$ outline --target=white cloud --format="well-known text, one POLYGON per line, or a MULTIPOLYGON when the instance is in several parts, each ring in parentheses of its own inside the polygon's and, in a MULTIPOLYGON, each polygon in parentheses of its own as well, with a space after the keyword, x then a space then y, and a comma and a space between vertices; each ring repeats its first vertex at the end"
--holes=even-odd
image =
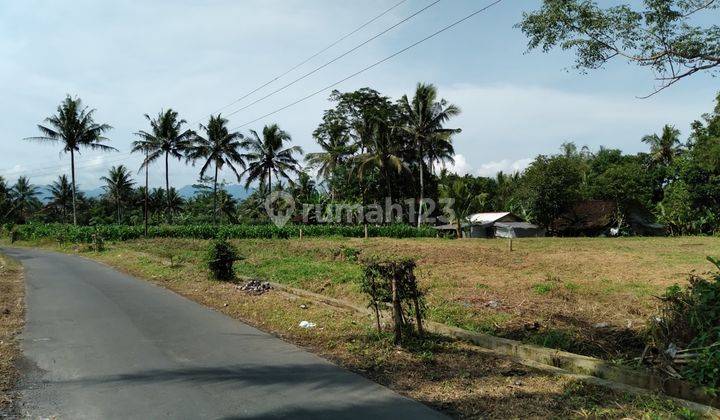
POLYGON ((436 164, 435 166, 436 172, 442 169, 446 169, 448 172, 455 173, 459 175, 464 175, 469 173, 472 171, 472 167, 468 163, 465 157, 461 154, 455 154, 453 158, 455 163, 444 163, 436 164))
POLYGON ((529 156, 557 153, 562 142, 573 141, 579 146, 586 145, 595 150, 601 145, 620 149, 631 154, 647 149, 640 140, 642 136, 659 130, 666 123, 674 124, 686 135, 689 130, 689 123, 712 107, 711 96, 693 98, 681 101, 669 96, 659 96, 649 100, 639 100, 629 94, 625 95, 599 93, 593 94, 544 87, 501 84, 497 85, 461 85, 439 86, 440 96, 461 107, 463 113, 451 121, 449 126, 462 128, 463 132, 456 136, 454 146, 457 153, 482 174, 488 174, 497 170, 521 169, 529 156))
POLYGON ((475 172, 478 175, 483 176, 494 177, 499 172, 509 173, 522 172, 533 160, 533 158, 525 158, 516 160, 504 159, 497 161, 493 161, 481 164, 475 172))

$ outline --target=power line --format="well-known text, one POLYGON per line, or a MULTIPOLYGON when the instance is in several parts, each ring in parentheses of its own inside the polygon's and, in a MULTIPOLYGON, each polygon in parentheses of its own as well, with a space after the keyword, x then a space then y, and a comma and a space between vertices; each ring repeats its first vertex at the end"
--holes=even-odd
POLYGON ((288 74, 300 67, 331 48, 337 45, 344 40, 358 32, 388 13, 407 1, 408 0, 402 0, 392 6, 356 28, 352 31, 341 37, 335 41, 292 67, 243 95, 234 101, 220 108, 211 114, 215 114, 234 105, 239 102, 288 74))
POLYGON ((236 130, 275 114, 291 107, 334 87, 399 55, 430 39, 489 9, 504 0, 495 0, 495 1, 446 26, 414 43, 366 67, 336 82, 322 88, 291 103, 238 126, 235 127, 231 130, 236 130))
MULTIPOLYGON (((59 164, 45 167, 33 168, 33 167, 21 169, 11 169, 3 171, 0 170, 0 174, 4 176, 19 174, 21 175, 25 173, 34 173, 34 171, 43 171, 53 169, 65 168, 69 164, 59 164)), ((124 156, 123 159, 132 155, 132 152, 124 152, 113 155, 111 155, 115 161, 119 156, 124 156)), ((89 159, 96 158, 102 156, 108 156, 106 155, 96 155, 94 156, 88 156, 89 159)), ((81 166, 76 165, 77 168, 81 166)))
POLYGON ((376 39, 406 22, 433 6, 440 2, 442 0, 436 0, 382 31, 371 37, 347 51, 329 61, 275 90, 264 96, 259 98, 252 102, 225 115, 227 116, 231 116, 256 104, 282 91, 296 83, 319 71, 366 45, 376 39))
MULTIPOLYGON (((61 166, 42 168, 32 171, 20 171, 15 173, 19 176, 36 177, 40 177, 52 175, 57 175, 57 169, 65 168, 69 165, 59 165, 61 166)), ((83 169, 106 165, 125 161, 129 156, 121 157, 115 154, 111 159, 98 162, 90 162, 75 165, 75 169, 83 169)), ((0 173, 0 175, 7 176, 15 176, 10 173, 0 173)))
MULTIPOLYGON (((215 114, 239 102, 295 70, 363 29, 406 2, 408 0, 401 0, 351 31, 292 67, 249 92, 232 102, 220 108, 211 114, 215 114)), ((41 168, 30 168, 18 170, 12 170, 1 172, 6 176, 13 176, 17 174, 29 173, 26 171, 42 171, 52 169, 60 169, 67 165, 55 165, 41 168)), ((386 32, 415 16, 414 14, 385 31, 386 32)), ((132 152, 125 152, 121 155, 128 156, 132 155, 132 152)), ((195 125, 202 120, 198 120, 191 124, 191 126, 195 125)), ((335 62, 343 56, 335 58, 335 62)), ((372 39, 376 38, 383 34, 379 34, 372 39)), ((349 51, 343 55, 346 55, 353 51, 349 51)), ((332 63, 325 63, 324 67, 332 63)), ((309 76, 309 73, 302 78, 309 76)), ((294 83, 302 79, 297 79, 294 83)), ((289 86, 287 84, 283 89, 289 86)), ((431 6, 439 1, 434 2, 431 6)), ((319 68, 314 71, 321 70, 319 68)), ((365 42, 369 42, 373 39, 365 42)), ((279 90, 273 93, 279 92, 279 90)))

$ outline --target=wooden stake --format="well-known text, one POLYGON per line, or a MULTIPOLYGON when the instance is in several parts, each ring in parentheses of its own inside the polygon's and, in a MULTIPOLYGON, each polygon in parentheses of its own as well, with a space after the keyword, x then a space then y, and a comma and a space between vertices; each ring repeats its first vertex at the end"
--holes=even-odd
POLYGON ((393 319, 394 325, 394 342, 397 346, 401 344, 402 336, 402 316, 401 314, 402 310, 400 302, 398 289, 396 280, 394 275, 391 281, 392 293, 393 319))
POLYGON ((303 230, 304 229, 300 228, 299 233, 299 237, 302 241, 303 237, 303 230))

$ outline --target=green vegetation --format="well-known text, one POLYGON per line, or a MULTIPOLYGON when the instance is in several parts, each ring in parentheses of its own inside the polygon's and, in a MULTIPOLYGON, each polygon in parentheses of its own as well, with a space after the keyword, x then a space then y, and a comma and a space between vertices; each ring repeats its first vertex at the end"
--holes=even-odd
POLYGON ((235 262, 243 259, 239 254, 236 248, 225 239, 216 239, 209 245, 206 257, 206 263, 214 279, 218 280, 229 281, 235 279, 235 272, 233 266, 235 262))
MULTIPOLYGON (((347 237, 363 237, 365 233, 363 226, 323 225, 304 226, 300 225, 287 225, 280 227, 273 225, 207 225, 162 225, 149 227, 148 237, 174 238, 211 239, 217 237, 239 239, 266 238, 298 238, 302 229, 303 236, 314 237, 332 236, 347 237)), ((104 240, 121 241, 144 237, 143 226, 110 225, 88 226, 77 226, 58 224, 48 224, 32 223, 12 227, 8 225, 5 229, 13 229, 18 239, 27 240, 54 239, 59 242, 86 243, 92 242, 93 235, 99 234, 104 240)), ((414 237, 433 237, 437 233, 430 227, 418 229, 405 225, 400 225, 368 226, 367 231, 369 237, 393 237, 397 238, 414 237)))
MULTIPOLYGON (((720 272, 716 272, 708 279, 692 274, 688 286, 682 287, 676 284, 668 288, 662 299, 663 304, 661 314, 649 327, 656 345, 662 350, 674 348, 683 353, 690 351, 690 358, 681 362, 690 362, 680 366, 680 369, 686 377, 695 382, 709 387, 716 392, 720 387, 720 272)), ((720 261, 713 258, 708 259, 720 270, 720 261)))
MULTIPOLYGON (((524 171, 490 178, 448 173, 437 168, 454 157, 453 137, 460 129, 445 127, 459 112, 458 107, 441 98, 434 85, 420 83, 412 95, 395 100, 367 87, 353 92, 334 91, 329 98, 332 103, 313 135, 322 151, 308 154, 301 168, 302 149, 291 145, 292 137, 275 123, 264 127, 261 133, 251 130, 249 135, 228 130, 225 118, 214 116, 195 133, 171 108, 150 119, 151 131, 140 131, 132 152, 144 153, 145 185, 138 188, 129 169, 118 165, 102 178, 106 193, 96 199, 73 193, 73 183, 62 175, 50 187, 51 196, 46 204, 39 200, 39 189, 23 176, 13 186, 0 178, 0 224, 68 223, 72 213, 78 225, 95 227, 109 240, 139 237, 136 226, 148 225, 148 236, 210 238, 217 236, 210 224, 235 232, 225 236, 237 238, 275 238, 299 235, 300 222, 307 236, 336 235, 351 237, 364 236, 363 223, 368 222, 369 236, 413 237, 431 235, 427 229, 412 234, 410 226, 422 226, 433 217, 441 224, 452 222, 460 225, 469 213, 488 211, 510 211, 546 228, 551 235, 566 236, 611 234, 640 235, 667 232, 674 235, 712 234, 720 230, 720 189, 716 180, 720 174, 720 95, 715 109, 692 124, 686 140, 677 128, 666 125, 659 132, 637 139, 650 146, 647 152, 632 154, 603 147, 595 151, 566 142, 559 153, 538 155, 524 171), (174 159, 200 164, 196 195, 185 199, 170 185, 168 161, 174 159), (272 206, 286 212, 296 226, 278 229, 263 226, 272 222, 266 213, 266 201, 277 193, 295 198, 295 206, 275 200, 272 206), (241 202, 229 194, 218 172, 228 168, 236 180, 258 187, 241 202), (148 189, 149 163, 164 159, 165 188, 148 189), (435 200, 435 204, 419 205, 424 198, 435 200), (453 199, 453 205, 446 205, 439 199, 453 199), (307 173, 317 169, 317 181, 307 173), (112 224, 131 226, 108 228, 112 224)), ((66 149, 72 154, 80 147, 58 132, 47 139, 67 141, 66 149)), ((66 240, 87 241, 90 234, 67 230, 66 240)), ((57 112, 68 113, 81 102, 68 99, 57 112)), ((100 135, 87 146, 108 150, 101 142, 107 140, 100 135)), ((556 12, 570 2, 546 2, 556 12)), ((110 129, 105 125, 92 125, 94 132, 110 129)), ((46 236, 37 228, 31 228, 37 237, 46 236)))
POLYGON ((718 48, 720 41, 720 28, 715 24, 702 25, 703 19, 696 19, 704 12, 709 22, 716 22, 714 11, 719 7, 716 1, 700 0, 680 0, 644 1, 640 7, 624 4, 601 8, 595 1, 581 0, 544 0, 541 8, 535 12, 524 13, 522 22, 518 25, 529 38, 529 48, 548 51, 556 47, 576 51, 576 68, 583 70, 603 68, 610 60, 625 60, 631 64, 652 69, 659 83, 653 94, 697 73, 712 72, 720 66, 720 56, 718 48))

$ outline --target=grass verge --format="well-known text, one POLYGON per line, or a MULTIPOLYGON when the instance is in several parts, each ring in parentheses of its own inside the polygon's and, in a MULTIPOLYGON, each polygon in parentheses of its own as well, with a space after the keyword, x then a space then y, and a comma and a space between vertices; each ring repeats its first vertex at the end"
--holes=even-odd
MULTIPOLYGON (((106 251, 100 253, 46 242, 45 246, 66 252, 78 252, 83 256, 101 261, 135 276, 152 282, 307 349, 409 397, 425 403, 454 417, 513 418, 698 418, 695 414, 660 396, 636 396, 586 384, 531 368, 509 358, 495 355, 477 346, 432 335, 424 341, 412 340, 405 342, 403 348, 394 347, 390 334, 375 331, 368 317, 310 301, 275 290, 260 296, 252 296, 238 290, 235 284, 217 282, 209 279, 200 261, 207 242, 180 240, 152 240, 109 244, 106 251), (302 329, 297 324, 304 319, 316 323, 315 329, 302 329)), ((337 281, 336 274, 352 273, 356 266, 329 253, 326 258, 335 262, 335 271, 317 273, 313 267, 300 270, 282 270, 267 263, 265 256, 270 251, 256 243, 240 243, 246 257, 253 246, 259 251, 241 264, 240 271, 247 274, 274 273, 266 277, 282 281, 278 276, 289 275, 283 282, 336 296, 353 292, 351 281, 337 281), (321 282, 318 276, 326 276, 321 282)), ((290 265, 302 264, 304 257, 317 262, 318 249, 303 252, 295 248, 290 265)))
POLYGON ((17 338, 21 331, 24 321, 24 285, 21 267, 17 262, 5 256, 0 253, 0 418, 11 415, 14 408, 14 386, 19 376, 17 368, 17 363, 21 354, 17 338))

